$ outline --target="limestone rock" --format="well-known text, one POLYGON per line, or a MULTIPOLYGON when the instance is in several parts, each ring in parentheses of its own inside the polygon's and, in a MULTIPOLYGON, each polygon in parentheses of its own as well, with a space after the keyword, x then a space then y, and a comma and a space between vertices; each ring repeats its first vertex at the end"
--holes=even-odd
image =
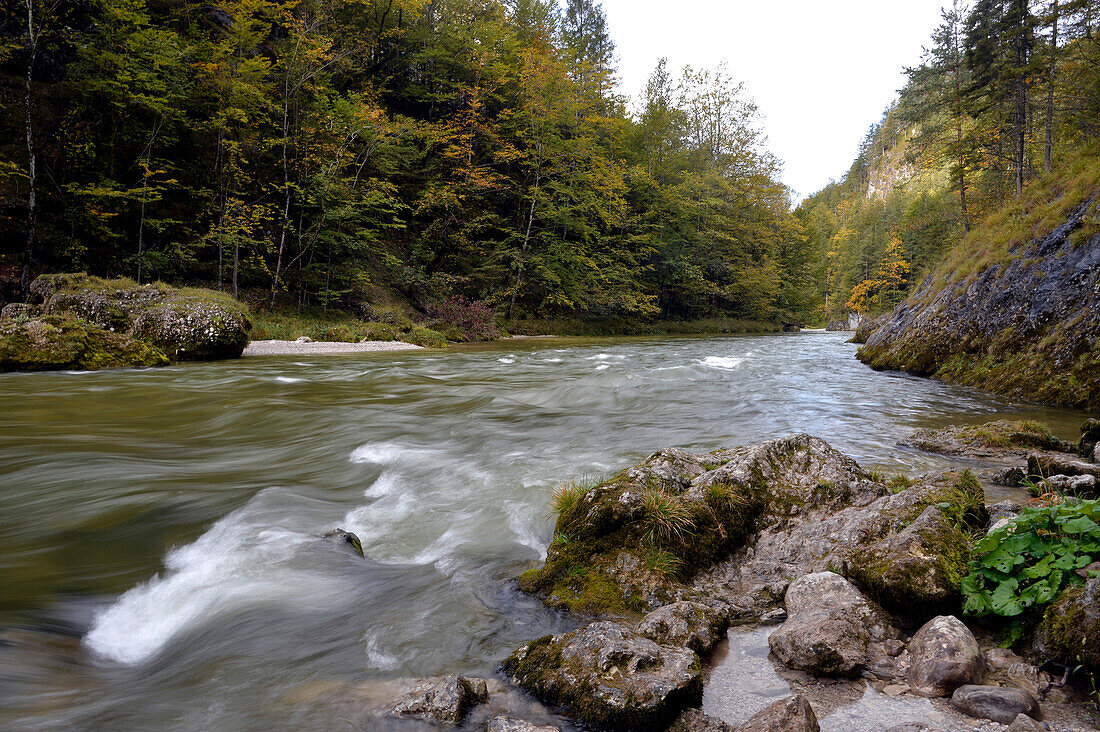
POLYGON ((1077 475, 1071 476, 1057 475, 1049 477, 1039 483, 1040 491, 1045 492, 1057 492, 1062 494, 1090 499, 1097 496, 1098 483, 1100 479, 1093 475, 1077 475))
POLYGON ((91 370, 161 366, 169 362, 165 354, 148 344, 122 333, 111 332, 72 318, 59 316, 45 316, 37 319, 4 321, 0 326, 0 371, 39 371, 64 369, 91 370))
POLYGON ((663 645, 685 646, 701 655, 705 655, 722 639, 728 623, 720 611, 702 603, 687 601, 679 601, 659 608, 646 615, 637 626, 637 632, 663 645))
POLYGON ((1020 514, 1022 510, 1022 506, 1015 501, 1009 500, 1004 500, 990 506, 988 508, 990 523, 1005 518, 1014 518, 1020 514))
POLYGON ((969 558, 968 537, 948 521, 937 506, 929 506, 907 527, 898 533, 857 549, 852 555, 847 574, 886 608, 899 612, 954 610, 959 603, 961 582, 967 573, 969 558))
POLYGON ((1045 453, 1031 455, 1028 460, 1028 475, 1039 480, 1046 479, 1052 476, 1090 476, 1095 477, 1100 476, 1100 465, 1069 455, 1045 453))
POLYGON ((503 670, 515 683, 546 703, 561 706, 586 724, 600 729, 617 730, 657 728, 670 722, 686 707, 700 705, 702 697, 702 675, 700 662, 695 653, 685 648, 661 645, 618 623, 601 620, 579 630, 558 636, 546 636, 521 647, 504 661, 503 670))
POLYGON ((1028 693, 1020 689, 994 686, 965 685, 956 689, 952 695, 950 702, 953 707, 973 717, 988 719, 1007 725, 1013 723, 1020 713, 1041 721, 1042 717, 1038 702, 1028 693))
POLYGON ((751 717, 748 721, 737 727, 735 732, 819 732, 820 728, 815 713, 807 700, 800 694, 775 702, 751 717))
POLYGON ((134 320, 133 332, 136 337, 149 341, 163 350, 174 360, 207 360, 239 357, 248 343, 251 324, 241 308, 227 298, 212 297, 180 296, 144 312, 134 320))
POLYGON ((537 725, 527 721, 514 719, 503 716, 496 716, 489 720, 486 727, 485 732, 560 732, 560 728, 547 725, 537 725))
POLYGON ((1100 615, 1100 578, 1088 579, 1085 585, 1067 588, 1056 601, 1047 608, 1035 636, 1035 647, 1041 657, 1056 660, 1073 668, 1081 663, 1094 672, 1100 672, 1100 615))
POLYGON ((899 632, 881 609, 867 599, 847 580, 831 571, 802 576, 789 586, 785 599, 789 618, 768 638, 771 649, 785 665, 819 675, 855 676, 870 662, 872 654, 871 644, 898 638, 899 632))
POLYGON ((414 689, 399 700, 390 710, 390 714, 397 717, 413 717, 447 725, 457 725, 461 723, 468 711, 479 704, 487 702, 489 697, 486 682, 480 679, 471 679, 453 674, 421 680, 414 689))
POLYGON ((666 732, 731 732, 735 729, 721 720, 707 715, 698 709, 686 709, 673 723, 666 732))
POLYGON ((1008 732, 1048 732, 1040 722, 1021 712, 1016 718, 1008 727, 1008 732))
POLYGON ((984 677, 985 663, 980 647, 970 630, 954 616, 938 616, 927 623, 914 635, 909 644, 910 663, 908 681, 914 692, 924 696, 947 696, 960 686, 980 683, 984 677))

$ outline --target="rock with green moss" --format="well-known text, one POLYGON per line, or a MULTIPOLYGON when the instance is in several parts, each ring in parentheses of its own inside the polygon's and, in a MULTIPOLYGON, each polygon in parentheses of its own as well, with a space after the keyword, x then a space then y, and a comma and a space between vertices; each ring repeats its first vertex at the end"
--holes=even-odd
POLYGON ((90 370, 146 367, 166 365, 169 361, 165 354, 153 346, 122 333, 111 332, 70 317, 46 316, 37 319, 0 322, 0 371, 37 371, 67 369, 90 370))
POLYGON ((208 291, 185 290, 166 301, 141 313, 134 321, 132 331, 134 336, 148 341, 159 347, 175 360, 206 360, 238 358, 248 344, 251 324, 244 311, 235 301, 225 295, 208 291))
POLYGON ((956 610, 959 604, 961 583, 966 574, 969 560, 969 539, 959 528, 946 518, 939 507, 931 504, 907 527, 878 541, 855 548, 848 561, 847 574, 888 610, 902 613, 923 612, 932 613, 956 610))
POLYGON ((786 592, 785 601, 788 617, 781 627, 768 636, 771 650, 786 666, 819 675, 834 676, 855 676, 868 666, 874 658, 887 655, 885 642, 899 639, 900 633, 886 613, 844 578, 832 572, 821 572, 801 577, 792 583, 786 592))
POLYGON ((686 648, 661 645, 618 623, 601 620, 579 630, 558 636, 546 636, 521 647, 504 661, 503 670, 514 682, 545 703, 563 707, 572 716, 593 728, 603 730, 664 729, 683 709, 701 704, 703 686, 701 665, 697 654, 686 648))
POLYGON ((403 341, 426 348, 446 348, 448 342, 446 337, 440 333, 424 326, 416 325, 411 328, 408 332, 400 337, 403 341))
POLYGON ((1100 578, 1092 578, 1085 585, 1067 588, 1058 599, 1048 607, 1036 632, 1034 642, 1038 655, 1045 659, 1053 659, 1072 667, 1082 665, 1094 673, 1100 673, 1100 578))
POLYGON ((10 303, 0 308, 0 322, 7 321, 23 321, 39 317, 41 314, 41 307, 25 303, 10 303))
POLYGON ((951 426, 935 429, 924 429, 916 431, 913 435, 899 442, 900 445, 940 454, 973 458, 1026 457, 1032 449, 1038 449, 1071 452, 1075 450, 1075 446, 1056 437, 1044 423, 1034 421, 997 420, 977 425, 951 426))

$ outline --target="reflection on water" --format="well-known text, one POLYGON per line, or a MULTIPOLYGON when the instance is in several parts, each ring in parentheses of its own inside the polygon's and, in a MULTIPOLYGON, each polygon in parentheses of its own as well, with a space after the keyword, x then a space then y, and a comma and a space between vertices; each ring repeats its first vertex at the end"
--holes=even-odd
POLYGON ((287 695, 307 683, 458 671, 488 675, 516 644, 571 623, 518 593, 509 579, 540 560, 553 530, 546 517, 548 491, 559 480, 610 473, 663 446, 710 449, 804 431, 823 437, 863 462, 892 470, 925 470, 943 463, 893 444, 916 428, 1002 417, 1043 418, 1069 438, 1082 415, 1003 402, 978 392, 902 375, 874 373, 857 362, 843 334, 810 333, 716 338, 516 341, 448 352, 253 359, 135 372, 0 375, 0 629, 0 699, 0 725, 46 729, 110 726, 114 729, 267 729, 284 727, 287 695), (314 537, 338 526, 360 535, 367 559, 344 554, 314 537))

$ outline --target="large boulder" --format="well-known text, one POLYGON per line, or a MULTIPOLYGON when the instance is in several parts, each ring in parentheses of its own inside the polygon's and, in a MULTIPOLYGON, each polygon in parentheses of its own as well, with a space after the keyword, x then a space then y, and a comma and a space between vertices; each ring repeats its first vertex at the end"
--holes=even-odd
POLYGON ((191 295, 181 296, 147 310, 137 317, 133 325, 134 335, 150 342, 162 349, 174 360, 207 360, 239 357, 248 344, 251 324, 240 307, 229 298, 212 293, 203 296, 191 295))
POLYGON ((808 701, 802 695, 796 695, 775 702, 751 717, 744 723, 736 728, 736 732, 819 732, 820 728, 817 718, 808 701))
POLYGON ((122 333, 109 332, 69 317, 46 316, 38 319, 6 321, 0 324, 0 371, 37 371, 67 369, 90 370, 146 367, 167 365, 168 359, 163 352, 148 344, 122 333))
POLYGON ((479 704, 486 703, 489 698, 486 681, 478 679, 473 679, 453 674, 420 680, 414 689, 398 700, 390 710, 390 714, 396 717, 411 717, 446 725, 459 725, 470 709, 479 704))
POLYGON ((787 621, 769 637, 769 644, 773 652, 785 665, 819 675, 856 676, 864 669, 875 655, 886 655, 885 649, 876 654, 872 644, 881 644, 900 635, 885 612, 866 598, 847 580, 831 571, 802 576, 790 585, 786 593, 787 621))
POLYGON ((616 622, 600 621, 578 630, 558 636, 547 636, 522 646, 504 661, 503 670, 515 683, 546 703, 563 707, 573 716, 596 729, 619 730, 664 728, 686 707, 700 705, 702 697, 702 674, 700 661, 694 652, 686 648, 661 645, 616 622))
POLYGON ((947 455, 981 459, 1008 457, 1025 458, 1031 449, 1073 451, 1074 446, 1057 438, 1045 424, 1034 421, 997 420, 975 425, 956 425, 933 429, 921 429, 898 443, 902 446, 913 447, 928 452, 947 455))
POLYGON ((1077 586, 1066 589, 1057 600, 1047 608, 1036 632, 1034 644, 1039 655, 1047 659, 1053 659, 1072 667, 1083 665, 1095 673, 1100 673, 1100 578, 1088 579, 1084 586, 1077 586))
POLYGON ((967 573, 969 558, 969 538, 945 517, 938 506, 927 506, 915 521, 898 533, 857 548, 851 556, 847 574, 885 607, 899 613, 954 611, 959 604, 961 583, 967 573))
POLYGON ((912 690, 918 694, 929 697, 946 696, 961 686, 981 683, 985 673, 985 659, 976 639, 968 628, 954 616, 937 616, 920 628, 909 643, 910 665, 908 675, 908 681, 912 690))
POLYGON ((687 647, 701 655, 707 654, 723 637, 728 625, 727 616, 719 610, 701 603, 688 601, 679 601, 659 608, 646 615, 637 626, 637 632, 661 644, 687 647))
POLYGON ((1033 696, 1024 690, 997 686, 965 685, 956 689, 953 693, 950 702, 953 707, 973 717, 988 719, 1006 725, 1013 723, 1021 713, 1037 720, 1041 720, 1042 716, 1039 704, 1033 696))

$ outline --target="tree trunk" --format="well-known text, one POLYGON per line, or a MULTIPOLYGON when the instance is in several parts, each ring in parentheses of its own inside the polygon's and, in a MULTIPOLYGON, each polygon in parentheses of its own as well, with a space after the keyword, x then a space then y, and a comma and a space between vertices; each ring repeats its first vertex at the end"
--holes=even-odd
POLYGON ((38 39, 34 25, 34 0, 25 0, 27 15, 28 58, 26 68, 25 91, 25 129, 28 170, 27 229, 20 284, 25 298, 29 292, 29 283, 36 231, 36 157, 32 113, 33 99, 32 82, 38 39))
POLYGON ((1053 158, 1054 95, 1058 46, 1059 0, 1053 0, 1052 15, 1052 31, 1050 57, 1048 76, 1048 90, 1046 110, 1046 133, 1044 163, 1044 172, 1049 173, 1052 167, 1053 158))
POLYGON ((142 196, 140 208, 138 239, 137 256, 137 282, 140 286, 142 282, 143 264, 143 235, 146 207, 148 184, 148 171, 146 167, 145 174, 143 177, 142 196))

